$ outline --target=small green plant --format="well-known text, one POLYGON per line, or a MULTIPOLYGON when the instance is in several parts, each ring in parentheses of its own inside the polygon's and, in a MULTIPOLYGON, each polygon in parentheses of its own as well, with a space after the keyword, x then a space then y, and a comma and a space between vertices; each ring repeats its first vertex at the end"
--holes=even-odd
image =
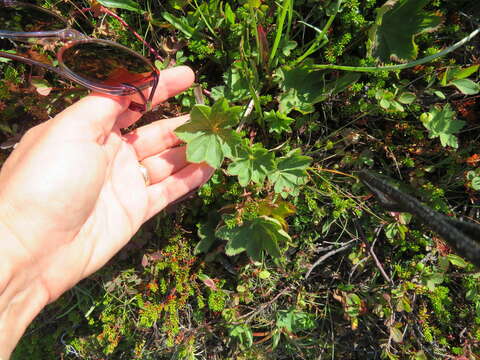
POLYGON ((465 125, 464 121, 456 119, 456 114, 449 104, 446 104, 443 108, 439 106, 432 107, 428 113, 423 113, 420 117, 420 119, 425 128, 429 131, 429 138, 439 138, 443 147, 450 146, 454 148, 458 148, 458 140, 456 135, 465 125))
POLYGON ((382 89, 376 91, 375 97, 379 102, 379 104, 383 109, 404 112, 404 109, 403 105, 407 105, 411 104, 415 101, 416 97, 414 93, 408 92, 402 92, 398 93, 398 89, 396 89, 395 93, 382 89))
POLYGON ((247 222, 233 228, 229 228, 228 225, 224 225, 217 231, 216 235, 221 238, 227 240, 226 251, 227 255, 233 256, 245 251, 252 259, 257 261, 261 260, 262 251, 265 251, 274 258, 281 258, 280 245, 286 244, 291 239, 283 229, 279 221, 268 217, 259 217, 247 222))
POLYGON ((441 86, 455 86, 462 94, 467 95, 477 95, 480 91, 480 85, 472 80, 467 78, 478 71, 480 65, 475 65, 464 68, 459 66, 451 67, 447 68, 440 80, 441 86))
MULTIPOLYGON (((220 167, 226 157, 231 160, 227 170, 228 175, 238 176, 240 185, 245 187, 251 183, 262 185, 267 178, 272 182, 274 191, 285 197, 298 194, 300 186, 306 182, 306 170, 311 160, 309 157, 301 155, 299 150, 292 150, 285 156, 275 159, 274 153, 266 150, 261 143, 250 144, 246 139, 242 140, 240 136, 233 128, 238 122, 239 107, 230 107, 225 99, 220 99, 211 108, 205 105, 196 105, 191 112, 191 120, 177 129, 176 134, 187 143, 187 159, 192 162, 205 162, 216 168, 220 167)), ((228 223, 217 230, 214 235, 227 241, 226 252, 229 256, 236 255, 246 250, 249 256, 258 261, 264 249, 271 255, 277 258, 281 256, 279 244, 285 244, 289 242, 290 238, 278 220, 265 216, 258 216, 232 227, 228 223)))
POLYGON ((473 189, 473 190, 480 191, 480 170, 478 169, 474 171, 472 170, 467 172, 466 176, 467 182, 468 180, 467 185, 473 189))
POLYGON ((283 334, 287 339, 293 337, 294 334, 300 334, 298 333, 309 331, 315 328, 317 325, 315 318, 312 314, 307 313, 303 311, 298 310, 294 308, 290 308, 289 310, 282 310, 278 312, 276 320, 276 330, 273 335, 272 340, 272 346, 273 348, 277 347, 280 341, 283 334))
POLYGON ((252 332, 249 326, 245 324, 240 324, 238 325, 232 326, 229 331, 229 335, 231 339, 236 340, 239 344, 241 348, 250 348, 253 344, 253 337, 252 332))

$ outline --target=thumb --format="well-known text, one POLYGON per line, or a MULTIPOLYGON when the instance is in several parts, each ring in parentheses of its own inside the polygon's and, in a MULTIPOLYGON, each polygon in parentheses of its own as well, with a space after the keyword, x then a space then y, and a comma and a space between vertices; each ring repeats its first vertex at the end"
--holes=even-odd
POLYGON ((130 103, 130 98, 126 96, 114 96, 98 93, 92 93, 66 109, 51 120, 55 131, 59 131, 64 138, 69 139, 79 139, 92 140, 102 144, 105 139, 110 133, 119 116, 127 110, 130 103))

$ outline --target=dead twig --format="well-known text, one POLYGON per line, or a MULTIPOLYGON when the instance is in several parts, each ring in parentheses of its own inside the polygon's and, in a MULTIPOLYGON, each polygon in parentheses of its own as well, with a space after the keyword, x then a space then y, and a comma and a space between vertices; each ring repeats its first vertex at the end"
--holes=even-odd
POLYGON ((383 227, 379 227, 376 231, 376 235, 374 240, 370 247, 369 248, 369 252, 373 259, 377 267, 380 271, 385 280, 389 283, 393 285, 393 281, 390 278, 386 273, 383 267, 373 250, 374 247, 377 240, 378 240, 378 236, 382 228, 383 227))
POLYGON ((331 250, 335 248, 335 245, 328 245, 330 246, 319 247, 315 249, 314 250, 315 253, 323 252, 326 251, 331 250))
POLYGON ((330 251, 319 258, 310 268, 307 272, 305 276, 305 281, 309 277, 314 268, 318 266, 327 259, 332 256, 353 246, 353 242, 358 240, 359 239, 354 239, 344 244, 343 245, 343 246, 334 250, 330 251))
POLYGON ((238 316, 238 320, 243 319, 248 317, 249 318, 245 320, 245 322, 249 322, 253 317, 262 311, 273 303, 280 297, 293 288, 289 286, 288 286, 278 293, 276 296, 266 303, 262 304, 258 309, 252 312, 243 315, 239 317, 238 316))
POLYGON ((350 284, 353 275, 357 268, 362 264, 367 261, 370 257, 369 255, 361 260, 353 266, 351 271, 349 275, 349 282, 350 284))

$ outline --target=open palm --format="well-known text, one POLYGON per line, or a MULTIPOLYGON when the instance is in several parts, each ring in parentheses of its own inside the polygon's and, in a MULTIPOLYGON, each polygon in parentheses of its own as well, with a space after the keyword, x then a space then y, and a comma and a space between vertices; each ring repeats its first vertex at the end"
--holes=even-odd
MULTIPOLYGON (((49 301, 53 301, 65 291, 102 266, 126 244, 144 222, 164 208, 171 202, 181 197, 207 180, 212 170, 205 164, 188 164, 185 158, 185 151, 173 133, 174 129, 186 121, 187 116, 158 121, 122 136, 120 129, 138 120, 139 115, 128 110, 129 98, 113 98, 95 94, 83 99, 54 118, 32 129, 27 133, 4 165, 0 174, 0 221, 10 230, 22 251, 15 251, 17 259, 40 280, 48 293, 49 301), (140 170, 139 161, 147 169, 152 183, 147 186, 140 170)), ((160 83, 154 99, 157 103, 189 87, 193 81, 193 73, 185 66, 162 72, 160 83)))

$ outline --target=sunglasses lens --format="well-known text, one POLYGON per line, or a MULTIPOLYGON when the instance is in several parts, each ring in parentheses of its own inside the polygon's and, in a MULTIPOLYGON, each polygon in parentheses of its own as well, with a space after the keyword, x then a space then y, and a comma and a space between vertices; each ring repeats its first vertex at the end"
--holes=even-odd
POLYGON ((62 57, 64 65, 72 72, 90 81, 94 82, 107 83, 113 85, 124 82, 129 83, 141 82, 151 78, 153 67, 150 62, 139 55, 125 48, 108 43, 100 42, 79 42, 64 51, 62 57))
POLYGON ((15 5, 8 5, 8 0, 6 4, 0 4, 0 27, 2 30, 22 32, 33 32, 40 31, 59 30, 65 28, 66 24, 62 18, 29 4, 15 5))

